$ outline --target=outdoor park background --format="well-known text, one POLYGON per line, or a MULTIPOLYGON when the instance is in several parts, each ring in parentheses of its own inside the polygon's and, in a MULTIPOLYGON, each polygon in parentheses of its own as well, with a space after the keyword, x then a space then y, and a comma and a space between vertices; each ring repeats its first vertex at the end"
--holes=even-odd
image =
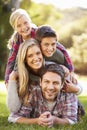
MULTIPOLYGON (((28 127, 22 126, 17 126, 9 125, 7 121, 7 117, 9 113, 6 106, 6 98, 7 92, 6 88, 4 84, 4 77, 5 69, 9 52, 9 50, 7 47, 8 40, 12 34, 13 32, 13 30, 9 23, 9 17, 13 8, 20 8, 18 7, 25 9, 29 14, 34 24, 35 24, 38 26, 45 24, 47 24, 51 26, 56 30, 58 37, 58 41, 65 46, 71 58, 77 78, 82 85, 83 89, 83 91, 81 95, 79 97, 83 104, 87 113, 87 7, 86 9, 87 2, 83 5, 85 5, 85 8, 84 8, 80 6, 69 6, 71 8, 60 8, 57 6, 54 5, 56 4, 51 4, 52 0, 49 0, 49 2, 48 4, 40 3, 35 3, 35 0, 0 0, 0 130, 7 128, 6 129, 6 130, 10 129, 14 130, 20 130, 24 129, 28 130, 28 127), (5 124, 5 128, 4 126, 5 124)), ((74 126, 68 129, 71 130, 71 129, 76 130, 74 129, 82 130, 86 130, 87 126, 85 125, 84 125, 87 120, 87 115, 84 121, 81 125, 74 126)), ((68 0, 66 0, 66 4, 65 2, 64 5, 67 5, 68 0)), ((67 129, 65 128, 67 127, 63 128, 61 129, 63 130, 67 129)), ((60 3, 57 3, 56 5, 59 4, 60 6, 60 3)), ((78 1, 78 0, 75 0, 75 2, 78 1)), ((80 3, 81 0, 79 0, 79 3, 80 3)), ((29 127, 33 129, 32 130, 35 128, 29 127)), ((60 1, 58 0, 57 0, 57 2, 60 1)), ((74 0, 73 3, 72 5, 74 4, 74 0)), ((46 0, 47 3, 48 0, 46 0)), ((56 0, 54 0, 55 3, 56 0)), ((84 0, 81 1, 85 2, 84 1, 84 0)), ((40 128, 37 129, 40 130, 40 128)), ((41 0, 36 0, 39 1, 41 0)), ((65 0, 60 0, 63 1, 65 0)))

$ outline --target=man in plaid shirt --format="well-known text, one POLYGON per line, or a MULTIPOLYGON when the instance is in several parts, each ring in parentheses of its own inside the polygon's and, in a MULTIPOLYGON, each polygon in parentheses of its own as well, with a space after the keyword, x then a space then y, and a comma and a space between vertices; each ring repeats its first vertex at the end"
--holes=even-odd
POLYGON ((52 65, 47 65, 41 73, 41 77, 40 86, 41 87, 37 86, 32 87, 34 88, 29 96, 28 105, 27 107, 22 105, 21 109, 16 113, 11 113, 8 119, 9 122, 19 123, 30 124, 38 124, 42 126, 46 126, 51 127, 56 124, 75 124, 77 121, 77 99, 75 95, 76 94, 70 93, 64 93, 61 91, 64 81, 64 72, 61 66, 60 66, 56 64, 50 64, 52 65))

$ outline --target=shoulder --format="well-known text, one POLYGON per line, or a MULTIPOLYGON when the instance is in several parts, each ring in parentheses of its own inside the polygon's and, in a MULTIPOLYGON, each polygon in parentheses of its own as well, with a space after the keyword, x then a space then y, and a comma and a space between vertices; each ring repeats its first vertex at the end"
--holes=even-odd
POLYGON ((61 100, 66 102, 67 103, 71 103, 74 102, 72 103, 77 102, 77 98, 75 94, 73 93, 65 93, 61 92, 60 96, 61 94, 61 100))
POLYGON ((16 32, 14 32, 11 37, 8 41, 8 45, 7 46, 10 50, 14 44, 18 44, 23 41, 22 36, 20 35, 16 32))

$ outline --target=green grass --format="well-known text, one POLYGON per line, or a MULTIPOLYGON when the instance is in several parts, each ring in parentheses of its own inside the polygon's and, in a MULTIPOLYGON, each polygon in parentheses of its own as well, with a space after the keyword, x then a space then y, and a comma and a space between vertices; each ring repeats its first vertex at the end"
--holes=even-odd
MULTIPOLYGON (((18 124, 8 123, 7 119, 9 114, 9 113, 6 106, 6 94, 4 93, 0 93, 0 130, 50 130, 50 128, 45 127, 41 127, 37 125, 28 125, 18 124)), ((87 122, 86 124, 87 120, 87 114, 86 115, 82 120, 80 123, 70 126, 58 126, 60 125, 53 127, 55 128, 51 128, 51 130, 87 130, 87 122)), ((82 96, 80 97, 79 98, 79 99, 83 105, 86 111, 86 114, 87 112, 87 98, 86 96, 82 96)))

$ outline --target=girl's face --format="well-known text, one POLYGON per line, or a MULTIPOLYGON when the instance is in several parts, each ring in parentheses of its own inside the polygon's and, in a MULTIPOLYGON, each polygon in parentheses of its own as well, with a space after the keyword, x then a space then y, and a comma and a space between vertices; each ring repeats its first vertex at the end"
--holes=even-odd
POLYGON ((31 33, 31 23, 30 23, 28 18, 27 17, 23 15, 24 16, 22 16, 16 21, 15 25, 15 29, 21 36, 22 34, 23 39, 26 39, 24 40, 28 39, 31 33))
POLYGON ((33 46, 28 48, 26 55, 26 61, 28 65, 33 71, 37 72, 42 66, 43 62, 43 58, 40 48, 36 45, 33 46))

